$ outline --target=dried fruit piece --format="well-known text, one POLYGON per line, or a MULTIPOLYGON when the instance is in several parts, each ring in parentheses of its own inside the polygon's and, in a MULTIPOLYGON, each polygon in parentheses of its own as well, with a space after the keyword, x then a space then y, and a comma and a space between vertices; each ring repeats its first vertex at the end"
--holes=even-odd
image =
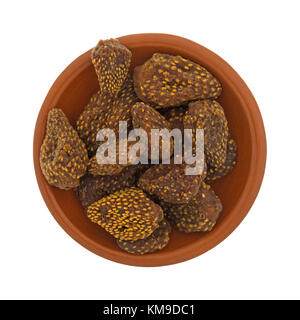
POLYGON ((85 176, 80 179, 80 184, 77 190, 77 195, 82 205, 86 208, 93 203, 98 200, 108 195, 124 188, 133 186, 137 179, 137 172, 138 168, 135 166, 130 166, 125 168, 124 168, 120 174, 108 176, 94 176, 90 174, 86 174, 85 176))
POLYGON ((158 199, 166 202, 175 203, 185 203, 189 201, 192 197, 196 195, 199 189, 201 182, 205 177, 205 172, 203 167, 203 175, 186 175, 185 167, 188 165, 184 164, 160 164, 151 167, 139 178, 138 182, 138 186, 149 194, 154 196, 158 199))
POLYGON ((158 228, 149 236, 147 238, 135 241, 125 241, 117 240, 118 246, 123 250, 133 254, 142 255, 147 253, 151 253, 162 249, 168 244, 170 237, 171 227, 167 220, 163 219, 160 223, 158 228))
POLYGON ((207 172, 206 182, 207 181, 208 182, 213 181, 222 177, 226 175, 234 168, 236 164, 237 154, 237 145, 233 138, 229 137, 227 144, 227 148, 226 161, 218 168, 217 169, 213 168, 209 168, 207 172))
POLYGON ((132 105, 138 101, 138 99, 133 88, 133 82, 130 77, 125 83, 120 93, 116 98, 112 98, 109 96, 98 92, 94 94, 85 108, 79 117, 76 124, 77 131, 80 137, 85 143, 90 156, 94 155, 99 145, 96 141, 96 136, 100 129, 110 128, 117 134, 119 131, 119 121, 127 121, 129 128, 131 125, 131 116, 130 112, 132 105))
POLYGON ((106 194, 103 190, 102 188, 103 184, 103 180, 102 177, 108 177, 106 176, 95 176, 88 174, 87 174, 81 178, 79 187, 77 188, 76 193, 79 200, 83 207, 86 208, 91 204, 96 201, 106 196, 106 194))
POLYGON ((129 70, 132 55, 130 50, 129 50, 116 39, 110 39, 108 40, 100 40, 95 48, 93 48, 91 55, 92 62, 94 66, 98 79, 100 87, 101 93, 107 93, 113 96, 117 95, 127 77, 129 70))
POLYGON ((77 133, 73 128, 62 110, 57 108, 54 108, 49 111, 48 115, 46 131, 46 135, 40 150, 40 163, 41 169, 45 177, 49 184, 65 190, 77 187, 79 184, 79 180, 84 174, 87 168, 88 158, 87 151, 84 144, 80 139, 77 133))
POLYGON ((205 68, 191 61, 180 56, 175 56, 167 54, 156 53, 141 66, 136 67, 134 71, 134 83, 136 92, 139 98, 143 101, 161 107, 178 106, 188 101, 197 99, 216 98, 221 94, 221 86, 218 80, 205 68))
POLYGON ((194 232, 203 231, 201 232, 211 231, 215 225, 220 213, 222 210, 222 205, 220 199, 216 195, 209 185, 202 182, 201 188, 195 197, 193 197, 189 203, 185 204, 176 205, 168 203, 160 203, 163 209, 167 219, 169 219, 180 231, 189 232, 194 232))
MULTIPOLYGON (((156 139, 159 143, 159 157, 161 160, 163 155, 162 150, 163 144, 160 137, 158 133, 151 132, 152 129, 157 129, 159 130, 164 129, 171 130, 171 127, 168 121, 157 111, 148 105, 142 102, 138 102, 133 106, 131 111, 132 117, 132 123, 134 128, 140 128, 146 131, 148 138, 148 157, 154 159, 151 156, 151 143, 156 139)), ((173 139, 170 139, 170 152, 171 153, 162 158, 170 158, 173 153, 173 139)))
POLYGON ((87 208, 88 218, 93 222, 99 225, 116 238, 120 240, 125 240, 134 241, 148 237, 159 225, 159 223, 163 218, 163 212, 160 206, 156 204, 147 197, 143 191, 135 187, 131 187, 116 192, 95 202, 87 208))
MULTIPOLYGON (((226 158, 228 135, 228 126, 225 114, 223 109, 217 101, 209 100, 201 100, 189 103, 189 108, 184 119, 184 129, 204 129, 204 151, 207 164, 209 168, 218 168, 225 162, 226 158)), ((195 134, 193 134, 193 144, 195 147, 195 134)))

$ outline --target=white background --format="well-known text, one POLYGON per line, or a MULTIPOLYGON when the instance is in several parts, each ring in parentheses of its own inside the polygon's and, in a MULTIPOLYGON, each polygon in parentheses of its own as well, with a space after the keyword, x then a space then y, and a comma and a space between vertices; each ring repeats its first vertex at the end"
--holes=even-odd
POLYGON ((0 45, 1 149, 0 288, 0 299, 152 299, 255 299, 300 298, 300 274, 299 143, 300 114, 299 91, 300 80, 299 1, 153 1, 0 1, 0 45), (247 217, 231 236, 212 250, 195 259, 175 265, 157 268, 141 268, 122 265, 104 259, 89 252, 69 237, 59 226, 48 211, 39 192, 34 173, 32 155, 33 130, 40 107, 51 85, 63 69, 78 56, 95 45, 100 38, 107 38, 142 32, 170 33, 191 39, 214 51, 231 64, 246 82, 256 98, 265 123, 268 145, 268 159, 264 181, 258 197, 247 217))

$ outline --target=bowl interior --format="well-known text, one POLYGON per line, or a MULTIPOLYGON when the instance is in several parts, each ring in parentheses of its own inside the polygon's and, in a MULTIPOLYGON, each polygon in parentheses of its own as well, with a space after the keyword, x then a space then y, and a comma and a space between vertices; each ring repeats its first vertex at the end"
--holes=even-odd
MULTIPOLYGON (((114 238, 101 228, 88 220, 81 205, 73 191, 63 191, 57 188, 49 186, 41 173, 38 164, 36 168, 39 184, 43 189, 43 196, 48 198, 46 203, 52 202, 51 211, 62 226, 72 230, 71 234, 76 240, 96 253, 108 258, 119 262, 137 265, 158 265, 177 262, 184 260, 188 257, 182 259, 177 257, 191 248, 198 248, 198 254, 207 250, 207 243, 217 235, 219 229, 229 219, 234 207, 244 190, 248 178, 252 155, 251 124, 247 112, 239 94, 228 76, 220 66, 215 64, 216 55, 204 48, 191 42, 190 46, 182 46, 171 41, 138 41, 128 37, 124 37, 119 40, 132 51, 132 69, 136 66, 141 64, 155 52, 159 52, 182 55, 204 66, 221 81, 223 90, 219 101, 224 108, 228 121, 231 134, 238 144, 238 160, 235 169, 225 177, 212 184, 213 188, 222 201, 223 210, 215 228, 210 233, 196 233, 188 234, 173 230, 170 241, 166 248, 158 252, 142 256, 136 256, 121 251, 116 244, 114 238), (197 46, 196 50, 191 50, 193 46, 197 46)), ((50 109, 57 106, 63 110, 73 125, 92 94, 98 90, 97 78, 89 58, 89 52, 79 58, 84 61, 83 66, 76 76, 71 77, 53 92, 51 100, 45 101, 38 119, 40 128, 40 132, 35 137, 35 148, 38 152, 44 137, 47 114, 50 109)))

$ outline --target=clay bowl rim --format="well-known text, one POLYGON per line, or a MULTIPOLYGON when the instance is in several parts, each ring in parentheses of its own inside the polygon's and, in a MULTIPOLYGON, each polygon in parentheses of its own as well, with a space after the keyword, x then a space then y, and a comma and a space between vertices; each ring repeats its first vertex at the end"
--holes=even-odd
POLYGON ((53 101, 57 95, 65 90, 73 79, 79 75, 90 63, 90 50, 75 59, 57 78, 48 93, 39 112, 34 132, 33 153, 35 173, 41 194, 50 212, 64 230, 76 241, 89 250, 100 256, 119 263, 136 266, 161 266, 179 263, 196 257, 211 249, 221 242, 231 234, 245 217, 253 204, 258 193, 263 179, 266 160, 266 140, 263 122, 258 106, 251 92, 245 83, 233 68, 218 55, 199 44, 192 41, 175 35, 149 33, 151 34, 133 34, 117 38, 129 47, 140 45, 149 47, 159 44, 166 45, 176 52, 182 47, 191 51, 198 51, 200 55, 205 55, 209 63, 213 63, 219 70, 225 74, 232 90, 239 96, 241 105, 246 113, 251 134, 252 152, 247 182, 239 199, 231 211, 227 220, 222 223, 212 236, 208 235, 204 240, 200 238, 201 246, 197 241, 180 248, 155 257, 150 254, 138 258, 134 255, 108 248, 92 240, 69 221, 53 195, 49 186, 42 175, 39 164, 39 146, 36 141, 39 134, 45 134, 41 122, 47 115, 46 109, 49 104, 53 106, 53 101))

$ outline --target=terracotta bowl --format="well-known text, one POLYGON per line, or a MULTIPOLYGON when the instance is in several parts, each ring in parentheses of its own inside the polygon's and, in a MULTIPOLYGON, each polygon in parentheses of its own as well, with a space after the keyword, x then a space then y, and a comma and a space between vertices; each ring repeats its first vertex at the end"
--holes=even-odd
POLYGON ((263 122, 256 101, 245 83, 239 76, 223 59, 204 47, 194 42, 177 36, 162 34, 138 34, 120 37, 119 40, 133 52, 132 67, 142 64, 145 60, 151 57, 153 53, 158 52, 180 55, 201 64, 214 74, 222 83, 223 91, 219 100, 225 110, 232 136, 237 141, 239 154, 236 168, 230 174, 214 183, 213 188, 222 201, 223 205, 223 210, 215 228, 210 233, 197 233, 187 234, 173 229, 170 241, 166 248, 159 252, 138 256, 121 251, 116 244, 115 239, 99 226, 89 221, 73 191, 63 191, 49 185, 42 174, 39 163, 39 152, 45 133, 46 122, 48 111, 54 107, 61 107, 73 125, 92 94, 98 90, 97 79, 90 58, 90 51, 86 52, 69 65, 59 76, 51 88, 40 110, 36 123, 33 148, 34 163, 37 181, 42 195, 51 213, 63 229, 75 240, 89 250, 105 258, 124 264, 139 266, 159 266, 177 263, 193 258, 211 249, 225 239, 239 224, 243 220, 253 203, 258 193, 263 178, 266 158, 266 142, 263 122))

